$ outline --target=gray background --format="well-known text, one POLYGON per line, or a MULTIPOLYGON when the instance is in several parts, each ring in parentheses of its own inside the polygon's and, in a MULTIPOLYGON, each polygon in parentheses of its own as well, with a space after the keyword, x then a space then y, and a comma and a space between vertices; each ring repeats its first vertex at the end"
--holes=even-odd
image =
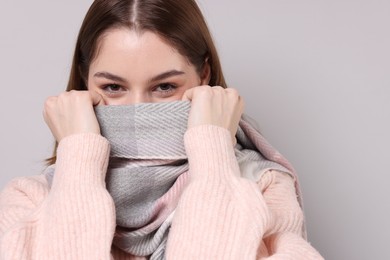
MULTIPOLYGON (((240 1, 202 0, 200 4, 206 16, 217 43, 229 85, 238 89, 246 102, 246 113, 257 119, 266 138, 293 163, 299 174, 304 196, 306 216, 310 241, 326 259, 390 259, 388 247, 390 230, 389 176, 390 166, 389 146, 390 120, 390 1, 381 0, 334 0, 330 1, 288 0, 244 0, 240 1)), ((0 0, 0 74, 1 78, 0 111, 1 124, 0 141, 2 172, 0 176, 0 189, 13 177, 41 173, 42 161, 51 154, 53 140, 42 118, 41 111, 46 97, 57 94, 65 88, 75 39, 84 14, 92 1, 69 0, 65 1, 38 0, 34 1, 22 1, 0 0)))

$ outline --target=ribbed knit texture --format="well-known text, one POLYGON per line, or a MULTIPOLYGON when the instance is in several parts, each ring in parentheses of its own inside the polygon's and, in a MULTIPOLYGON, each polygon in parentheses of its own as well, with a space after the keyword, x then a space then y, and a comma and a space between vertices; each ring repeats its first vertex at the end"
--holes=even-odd
MULTIPOLYGON (((142 103, 120 106, 99 106, 95 108, 96 116, 100 126, 101 133, 109 142, 111 146, 110 158, 106 178, 106 188, 114 200, 116 215, 116 229, 114 234, 113 245, 126 253, 138 256, 149 256, 151 260, 164 260, 166 246, 174 213, 183 190, 187 186, 189 165, 184 143, 184 135, 188 127, 188 115, 191 108, 191 101, 174 101, 161 103, 142 103)), ((239 176, 255 182, 261 179, 262 175, 270 170, 282 171, 290 175, 293 179, 297 180, 292 167, 284 157, 269 145, 254 124, 249 121, 250 117, 244 114, 240 120, 236 135, 237 142, 234 148, 234 154, 239 166, 239 176)), ((55 173, 55 165, 51 165, 45 172, 49 185, 55 173)))
POLYGON ((105 188, 104 180, 109 150, 109 144, 107 140, 96 134, 81 134, 64 138, 61 142, 57 152, 58 156, 56 177, 53 181, 52 190, 48 193, 47 184, 37 177, 15 179, 2 194, 0 203, 1 207, 1 230, 0 259, 109 259, 110 255, 111 242, 116 224, 112 220, 115 215, 113 202, 105 188))
MULTIPOLYGON (((203 125, 188 130, 185 135, 185 146, 189 159, 191 178, 180 200, 175 213, 167 247, 167 259, 319 259, 323 259, 314 248, 302 238, 303 215, 295 194, 294 181, 289 175, 269 170, 258 183, 241 178, 231 142, 230 134, 226 129, 210 125, 203 125)), ((123 254, 111 246, 115 228, 115 212, 113 202, 106 189, 104 180, 109 154, 109 144, 105 138, 94 134, 81 134, 67 137, 59 143, 56 171, 50 191, 43 175, 18 178, 10 182, 0 195, 0 259, 107 259, 142 259, 123 254)))

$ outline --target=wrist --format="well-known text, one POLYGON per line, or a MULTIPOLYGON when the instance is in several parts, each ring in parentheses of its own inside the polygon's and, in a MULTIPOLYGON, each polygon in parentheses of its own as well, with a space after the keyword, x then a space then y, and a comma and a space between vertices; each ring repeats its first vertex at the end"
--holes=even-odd
POLYGON ((234 148, 231 138, 230 133, 227 129, 213 125, 201 125, 187 130, 184 136, 184 143, 189 162, 190 169, 192 178, 204 178, 218 180, 235 176, 238 177, 240 172, 237 160, 235 155, 234 148))
POLYGON ((76 134, 70 135, 62 139, 58 146, 57 150, 56 175, 56 179, 62 183, 97 183, 104 184, 105 174, 107 169, 110 150, 109 141, 100 135, 92 133, 82 133, 80 134, 76 134))

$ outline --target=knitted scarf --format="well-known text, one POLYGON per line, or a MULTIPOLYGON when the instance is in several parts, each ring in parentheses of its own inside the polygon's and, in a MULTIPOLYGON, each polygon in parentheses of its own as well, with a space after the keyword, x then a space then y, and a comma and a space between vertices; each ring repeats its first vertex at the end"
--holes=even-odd
MULTIPOLYGON (((122 250, 136 256, 149 256, 149 260, 164 259, 166 245, 170 226, 181 194, 188 180, 188 163, 184 145, 183 137, 187 127, 188 116, 191 105, 189 101, 175 101, 162 103, 143 103, 126 106, 99 106, 94 109, 103 135, 111 143, 111 151, 109 164, 106 177, 106 187, 114 200, 116 212, 116 231, 114 236, 113 245, 122 250)), ((300 201, 300 191, 295 173, 292 167, 284 157, 269 145, 260 133, 256 124, 249 116, 243 114, 236 135, 237 143, 234 148, 242 176, 256 182, 260 179, 262 174, 270 169, 278 170, 290 174, 296 181, 297 195, 300 201)), ((47 168, 45 173, 50 186, 55 172, 54 166, 47 168)))

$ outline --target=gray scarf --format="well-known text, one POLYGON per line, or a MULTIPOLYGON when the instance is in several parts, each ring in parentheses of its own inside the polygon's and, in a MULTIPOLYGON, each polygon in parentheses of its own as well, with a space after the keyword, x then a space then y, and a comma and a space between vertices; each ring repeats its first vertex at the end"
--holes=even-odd
MULTIPOLYGON (((143 103, 126 106, 101 106, 94 108, 100 125, 102 135, 108 139, 111 145, 110 160, 106 177, 106 186, 115 203, 117 227, 112 245, 126 252, 138 256, 148 256, 152 259, 164 259, 166 244, 170 227, 178 201, 183 190, 188 180, 188 162, 184 147, 183 137, 187 127, 188 114, 191 106, 190 101, 176 101, 161 103, 143 103)), ((263 173, 270 169, 277 170, 291 174, 296 180, 294 171, 290 164, 274 149, 267 142, 261 135, 254 121, 245 114, 241 118, 236 137, 238 142, 234 148, 238 163, 243 177, 257 182, 263 173)), ((49 167, 45 173, 50 185, 54 174, 54 167, 49 167)), ((297 194, 300 199, 298 183, 296 182, 297 194)))

